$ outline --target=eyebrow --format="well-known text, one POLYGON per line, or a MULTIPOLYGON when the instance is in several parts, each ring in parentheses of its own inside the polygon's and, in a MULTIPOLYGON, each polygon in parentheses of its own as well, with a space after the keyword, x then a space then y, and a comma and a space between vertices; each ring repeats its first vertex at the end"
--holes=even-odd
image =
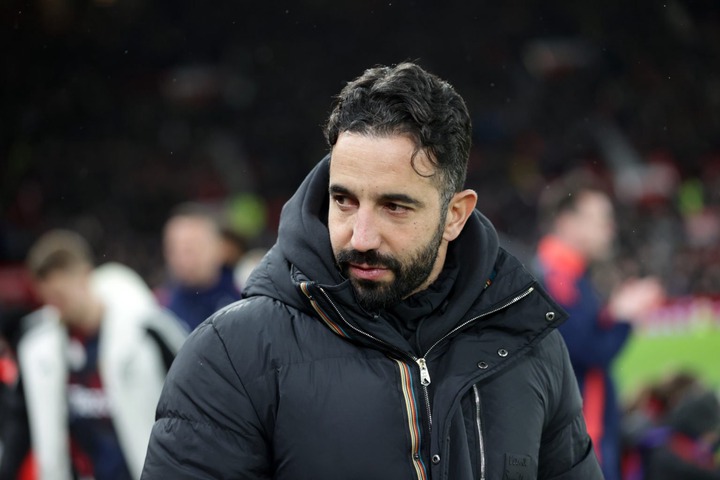
MULTIPOLYGON (((425 207, 422 201, 403 193, 386 193, 379 195, 376 199, 381 202, 399 203, 413 206, 417 208, 425 207)), ((332 184, 329 188, 329 192, 331 195, 336 194, 345 195, 355 197, 355 195, 346 187, 336 184, 332 184)))

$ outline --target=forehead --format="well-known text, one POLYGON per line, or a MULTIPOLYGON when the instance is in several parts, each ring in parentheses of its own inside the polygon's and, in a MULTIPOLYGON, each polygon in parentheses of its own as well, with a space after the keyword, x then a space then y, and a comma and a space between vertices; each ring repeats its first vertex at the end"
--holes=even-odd
POLYGON ((613 208, 612 203, 608 196, 602 192, 592 191, 587 191, 582 193, 577 202, 577 210, 588 214, 601 215, 605 216, 613 214, 613 208))
POLYGON ((214 235, 214 226, 211 220, 198 216, 177 216, 169 221, 166 226, 165 231, 166 239, 173 240, 177 240, 209 237, 214 235))
POLYGON ((61 289, 70 287, 85 281, 85 272, 80 266, 63 269, 57 269, 50 272, 42 278, 36 280, 36 284, 41 288, 61 289))
POLYGON ((408 136, 402 135, 380 136, 342 132, 333 148, 330 169, 330 185, 341 185, 347 188, 367 190, 384 190, 403 191, 408 190, 420 192, 431 189, 437 193, 436 180, 436 169, 423 150, 416 152, 414 143, 408 136))

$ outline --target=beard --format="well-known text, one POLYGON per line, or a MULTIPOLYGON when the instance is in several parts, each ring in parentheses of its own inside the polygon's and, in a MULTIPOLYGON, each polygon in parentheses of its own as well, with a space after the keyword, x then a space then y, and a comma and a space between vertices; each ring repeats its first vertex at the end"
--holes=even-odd
POLYGON ((336 261, 344 277, 349 278, 354 290, 356 298, 360 306, 368 311, 373 312, 386 308, 399 302, 417 290, 428 278, 431 273, 436 262, 444 230, 444 220, 439 226, 430 242, 404 262, 391 255, 386 255, 373 250, 363 252, 351 249, 339 251, 336 255, 336 261), (393 280, 384 282, 352 278, 349 274, 350 264, 366 264, 370 266, 385 268, 393 273, 393 280))

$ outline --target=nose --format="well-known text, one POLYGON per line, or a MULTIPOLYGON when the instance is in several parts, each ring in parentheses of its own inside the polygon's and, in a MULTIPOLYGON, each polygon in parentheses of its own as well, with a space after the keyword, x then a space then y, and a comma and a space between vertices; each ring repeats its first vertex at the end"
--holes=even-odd
POLYGON ((353 249, 363 252, 378 249, 381 242, 381 236, 378 228, 377 221, 374 217, 373 212, 369 209, 361 209, 356 212, 351 241, 351 245, 353 249))

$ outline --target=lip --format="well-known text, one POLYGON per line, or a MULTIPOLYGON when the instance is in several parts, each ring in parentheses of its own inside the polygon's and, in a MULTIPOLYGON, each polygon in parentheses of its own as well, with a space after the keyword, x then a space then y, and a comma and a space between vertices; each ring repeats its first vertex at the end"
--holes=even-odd
POLYGON ((360 279, 365 280, 375 281, 380 280, 389 273, 389 269, 376 266, 365 265, 361 264, 350 264, 349 269, 350 273, 356 278, 360 279))

